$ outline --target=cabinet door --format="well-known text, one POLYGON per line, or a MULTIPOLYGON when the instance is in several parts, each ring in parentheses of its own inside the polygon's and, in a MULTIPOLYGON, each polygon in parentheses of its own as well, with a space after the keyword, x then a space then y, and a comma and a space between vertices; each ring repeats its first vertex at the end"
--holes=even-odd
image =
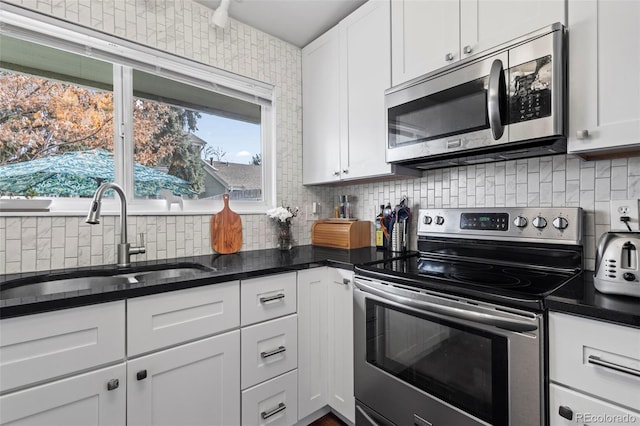
POLYGON ((299 271, 297 280, 298 284, 298 396, 298 406, 299 420, 304 418, 327 404, 326 378, 328 355, 327 347, 328 343, 327 328, 327 297, 328 293, 327 282, 327 267, 299 271))
POLYGON ((390 4, 388 0, 370 0, 346 18, 340 23, 341 49, 341 117, 349 118, 341 121, 341 178, 345 180, 389 174, 392 168, 386 161, 386 113, 384 91, 391 86, 390 65, 390 4))
POLYGON ((339 43, 339 32, 338 27, 334 27, 304 48, 302 52, 303 127, 303 184, 311 184, 324 183, 340 180, 340 130, 339 85, 340 68, 339 57, 340 50, 339 43))
POLYGON ((352 422, 355 420, 354 376, 353 361, 353 272, 341 269, 329 268, 328 291, 328 315, 329 339, 328 348, 329 354, 327 375, 328 379, 329 398, 328 402, 330 406, 352 422))
POLYGON ((238 330, 162 351, 130 361, 127 368, 128 382, 127 424, 136 426, 153 425, 212 425, 231 426, 240 424, 240 334, 238 330))
POLYGON ((460 0, 460 46, 462 58, 477 53, 557 22, 565 24, 565 0, 520 0, 516 1, 494 0, 460 0))
POLYGON ((16 426, 86 426, 125 425, 125 416, 126 410, 125 363, 75 376, 4 395, 0 397, 0 424, 16 426))
POLYGON ((569 10, 569 89, 570 104, 568 152, 588 155, 640 147, 640 49, 638 45, 640 38, 640 2, 625 0, 570 0, 568 4, 569 10))
POLYGON ((444 66, 452 62, 460 59, 459 46, 459 15, 460 9, 459 0, 439 0, 429 1, 407 0, 391 0, 391 36, 392 68, 392 82, 394 86, 444 66))
POLYGON ((623 407, 612 404, 604 400, 597 399, 576 391, 552 383, 549 385, 550 391, 549 395, 550 401, 549 406, 550 426, 562 426, 585 425, 593 426, 600 425, 624 425, 640 423, 640 413, 629 410, 623 407))

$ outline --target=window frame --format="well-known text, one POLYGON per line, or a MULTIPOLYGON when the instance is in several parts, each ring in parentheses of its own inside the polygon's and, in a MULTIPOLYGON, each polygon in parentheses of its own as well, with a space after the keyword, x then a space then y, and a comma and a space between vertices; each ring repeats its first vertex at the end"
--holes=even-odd
MULTIPOLYGON (((275 206, 276 190, 274 86, 185 58, 92 30, 84 27, 0 2, 0 34, 108 62, 113 68, 114 132, 115 181, 123 187, 128 200, 128 215, 186 215, 211 214, 223 208, 222 200, 183 200, 183 209, 173 206, 169 211, 165 200, 147 200, 135 199, 133 195, 133 154, 134 150, 133 131, 133 69, 157 75, 212 92, 236 98, 259 105, 261 109, 261 142, 263 197, 262 201, 250 201, 234 200, 233 211, 246 214, 262 214, 275 206)), ((90 202, 89 198, 53 198, 48 215, 86 215, 90 202)), ((102 214, 119 214, 119 200, 104 199, 102 214)), ((39 215, 43 213, 19 212, 22 216, 39 215)))

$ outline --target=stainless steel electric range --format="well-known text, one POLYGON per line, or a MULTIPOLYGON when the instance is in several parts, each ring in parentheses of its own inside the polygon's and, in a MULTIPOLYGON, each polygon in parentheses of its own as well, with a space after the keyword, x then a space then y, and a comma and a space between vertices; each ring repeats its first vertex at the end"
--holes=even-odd
POLYGON ((354 309, 356 424, 376 424, 433 426, 450 425, 539 426, 545 424, 544 352, 545 346, 544 298, 559 287, 581 277, 583 257, 582 240, 582 210, 578 208, 476 208, 420 210, 418 220, 418 252, 395 258, 356 267, 354 309))

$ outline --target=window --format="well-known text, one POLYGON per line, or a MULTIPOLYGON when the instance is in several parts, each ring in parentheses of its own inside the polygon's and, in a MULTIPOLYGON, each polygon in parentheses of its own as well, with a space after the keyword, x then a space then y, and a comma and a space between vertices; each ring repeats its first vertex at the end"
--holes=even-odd
POLYGON ((274 192, 271 86, 177 57, 34 14, 8 5, 0 14, 0 181, 0 197, 44 197, 53 199, 52 210, 85 213, 89 198, 101 183, 113 181, 122 186, 130 202, 129 212, 165 212, 172 206, 163 200, 182 196, 185 213, 213 212, 219 209, 222 194, 229 193, 237 212, 262 212, 273 206, 274 192))

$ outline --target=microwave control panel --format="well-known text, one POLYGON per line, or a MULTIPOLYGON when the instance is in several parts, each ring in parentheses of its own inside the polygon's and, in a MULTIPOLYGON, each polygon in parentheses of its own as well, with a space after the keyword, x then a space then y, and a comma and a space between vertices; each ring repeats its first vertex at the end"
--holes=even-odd
POLYGON ((538 59, 509 68, 509 98, 510 102, 509 109, 509 123, 516 123, 551 116, 552 82, 552 71, 551 56, 549 55, 538 59))

